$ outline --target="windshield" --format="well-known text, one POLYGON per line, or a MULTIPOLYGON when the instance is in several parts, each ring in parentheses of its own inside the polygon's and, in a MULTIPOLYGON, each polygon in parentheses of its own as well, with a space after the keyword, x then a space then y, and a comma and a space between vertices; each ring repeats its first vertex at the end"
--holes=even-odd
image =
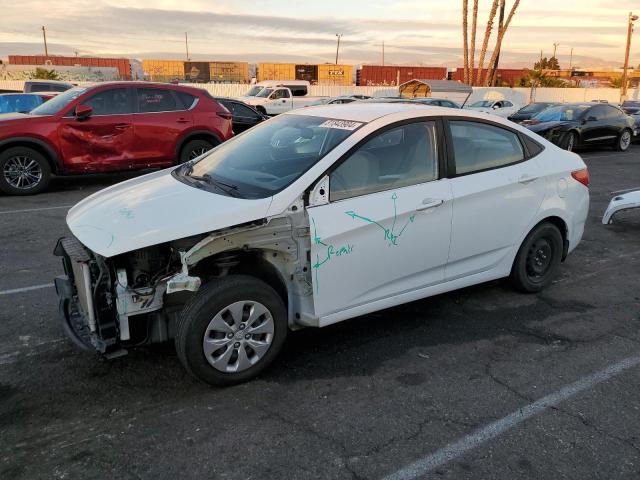
POLYGON ((81 87, 75 87, 60 94, 31 111, 30 113, 34 115, 53 115, 57 113, 67 106, 70 102, 74 100, 84 93, 88 89, 81 87))
POLYGON ((548 104, 544 103, 533 103, 528 105, 527 105, 520 109, 518 113, 533 113, 540 112, 548 107, 548 104))
POLYGON ((488 108, 492 106, 494 102, 485 100, 483 101, 479 101, 474 103, 469 106, 478 108, 476 107, 488 108))
POLYGON ((246 96, 255 96, 265 87, 255 85, 244 95, 246 96))
POLYGON ((0 113, 9 113, 18 112, 23 113, 28 112, 42 103, 42 98, 36 95, 0 95, 0 113))
POLYGON ((205 189, 207 183, 226 194, 246 198, 264 198, 271 196, 287 187, 355 131, 363 123, 300 115, 283 115, 274 118, 222 144, 195 162, 177 170, 173 173, 187 183, 192 179, 205 181, 201 186, 205 189))
POLYGON ((260 98, 268 97, 273 91, 273 89, 271 88, 264 88, 254 96, 258 97, 262 97, 260 98))
POLYGON ((567 105, 563 106, 551 107, 539 113, 532 118, 541 122, 560 121, 569 121, 576 120, 590 107, 587 105, 567 105))

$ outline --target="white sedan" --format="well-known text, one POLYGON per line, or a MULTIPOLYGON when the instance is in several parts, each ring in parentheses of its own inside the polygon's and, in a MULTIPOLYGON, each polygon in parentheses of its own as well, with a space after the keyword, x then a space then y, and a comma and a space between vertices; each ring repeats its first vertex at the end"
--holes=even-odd
POLYGON ((515 113, 520 109, 516 106, 509 100, 480 100, 465 106, 464 108, 466 109, 489 113, 505 118, 515 113))
POLYGON ((117 357, 131 347, 174 339, 180 360, 191 374, 210 384, 227 385, 251 379, 269 365, 281 349, 289 330, 304 327, 321 327, 403 303, 507 276, 518 290, 535 293, 550 284, 564 259, 581 241, 589 204, 588 171, 579 156, 561 149, 520 126, 489 115, 445 108, 395 103, 354 103, 340 106, 322 106, 289 112, 255 127, 186 164, 121 183, 94 194, 71 209, 66 220, 74 236, 61 240, 54 251, 63 258, 65 274, 55 280, 66 331, 78 345, 117 357))

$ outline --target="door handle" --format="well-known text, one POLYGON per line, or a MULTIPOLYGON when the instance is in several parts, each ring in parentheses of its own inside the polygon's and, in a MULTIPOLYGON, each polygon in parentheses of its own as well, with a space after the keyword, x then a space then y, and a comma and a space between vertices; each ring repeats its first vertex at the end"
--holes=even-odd
POLYGON ((539 177, 534 176, 526 174, 524 174, 520 176, 518 180, 518 183, 523 184, 527 184, 532 182, 538 179, 539 177))
POLYGON ((417 207, 415 211, 422 211, 437 207, 443 204, 444 200, 440 199, 436 199, 428 198, 423 200, 422 204, 417 207))
POLYGON ((187 123, 190 121, 187 119, 183 118, 179 118, 177 121, 177 123, 182 123, 180 124, 187 123))
POLYGON ((283 98, 282 103, 286 103, 286 99, 285 101, 283 98))
POLYGON ((129 128, 130 126, 129 124, 121 123, 119 124, 115 124, 114 128, 117 130, 125 130, 129 128))

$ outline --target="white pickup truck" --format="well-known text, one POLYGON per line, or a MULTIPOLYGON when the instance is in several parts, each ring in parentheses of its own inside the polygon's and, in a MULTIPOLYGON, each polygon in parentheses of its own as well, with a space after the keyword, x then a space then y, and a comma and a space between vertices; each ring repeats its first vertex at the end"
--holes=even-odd
POLYGON ((246 96, 239 98, 244 102, 255 107, 259 111, 268 115, 275 115, 286 112, 293 109, 309 106, 325 97, 314 97, 308 96, 309 83, 301 81, 269 81, 258 83, 248 92, 246 96))

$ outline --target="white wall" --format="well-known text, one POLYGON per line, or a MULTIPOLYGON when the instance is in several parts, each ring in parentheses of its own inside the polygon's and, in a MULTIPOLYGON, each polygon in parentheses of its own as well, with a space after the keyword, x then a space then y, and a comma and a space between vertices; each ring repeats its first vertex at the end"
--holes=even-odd
MULTIPOLYGON (((539 101, 570 102, 581 102, 595 100, 606 100, 612 103, 619 103, 620 89, 606 88, 538 88, 534 93, 534 100, 539 101)), ((504 88, 476 87, 468 102, 484 99, 507 99, 518 105, 528 104, 532 89, 527 88, 504 88)), ((309 93, 313 96, 336 96, 356 93, 373 96, 392 96, 397 95, 397 88, 384 87, 330 86, 312 86, 309 93)), ((194 84, 193 86, 204 88, 214 96, 233 97, 241 96, 249 89, 249 85, 239 84, 194 84)), ((22 91, 24 81, 10 81, 0 80, 0 90, 9 90, 22 91)), ((433 96, 449 98, 460 103, 464 100, 463 96, 459 98, 452 94, 438 94, 433 96)), ((628 99, 640 99, 640 90, 629 90, 628 99)), ((81 82, 79 84, 90 84, 81 82)))

